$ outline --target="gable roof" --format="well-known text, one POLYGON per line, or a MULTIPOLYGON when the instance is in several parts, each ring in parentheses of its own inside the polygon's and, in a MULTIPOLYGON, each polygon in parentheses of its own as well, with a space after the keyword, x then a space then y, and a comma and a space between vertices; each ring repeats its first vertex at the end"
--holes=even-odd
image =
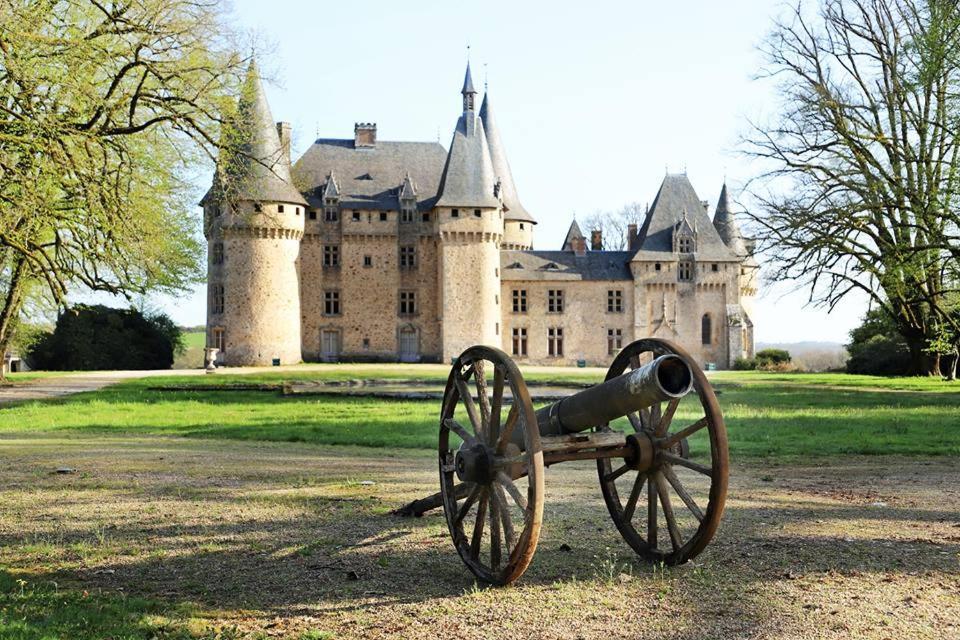
POLYGON ((632 253, 627 251, 589 251, 579 257, 569 251, 543 251, 501 250, 500 255, 502 279, 506 281, 553 280, 559 281, 598 280, 632 280, 629 264, 632 253))
POLYGON ((486 91, 480 110, 480 117, 483 125, 496 178, 500 181, 501 189, 501 197, 505 208, 504 219, 509 220, 527 221, 535 224, 536 220, 528 213, 520 202, 504 146, 502 142, 490 102, 489 91, 486 91))
POLYGON ((726 246, 714 227, 692 185, 686 175, 667 175, 664 180, 638 234, 638 249, 634 255, 633 260, 665 260, 673 249, 673 233, 678 223, 682 221, 685 213, 688 222, 697 232, 695 257, 707 260, 729 261, 738 260, 737 256, 726 246))
POLYGON ((233 153, 226 153, 219 159, 213 185, 201 201, 201 205, 212 197, 221 197, 225 196, 221 173, 229 173, 228 197, 239 200, 275 201, 306 205, 303 195, 293 186, 288 151, 284 149, 266 97, 256 62, 251 59, 241 91, 234 120, 239 150, 233 153))
POLYGON ((418 210, 430 210, 434 205, 446 153, 441 144, 433 142, 410 142, 378 141, 371 147, 356 147, 354 139, 321 139, 316 140, 293 167, 293 173, 312 207, 321 205, 321 192, 327 176, 334 172, 339 189, 340 205, 345 208, 382 210, 387 209, 399 209, 399 192, 407 172, 417 187, 418 210))

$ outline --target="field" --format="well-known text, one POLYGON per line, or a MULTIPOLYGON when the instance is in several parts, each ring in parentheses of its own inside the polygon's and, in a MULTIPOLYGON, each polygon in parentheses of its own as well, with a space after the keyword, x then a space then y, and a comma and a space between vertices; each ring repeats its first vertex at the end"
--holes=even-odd
MULTIPOLYGON (((436 402, 282 396, 277 390, 198 390, 197 385, 275 384, 296 379, 345 380, 366 377, 443 381, 444 367, 330 367, 251 374, 139 379, 59 400, 24 403, 0 409, 0 638, 174 638, 178 639, 431 637, 472 638, 960 638, 960 388, 932 380, 723 372, 713 376, 728 424, 733 464, 727 512, 719 536, 694 563, 672 569, 639 562, 619 537, 599 496, 595 465, 567 462, 548 470, 543 534, 531 570, 511 589, 489 589, 475 583, 453 549, 441 514, 410 520, 389 515, 392 508, 436 490, 436 402)), ((536 382, 595 381, 597 371, 541 370, 527 377, 536 382)))

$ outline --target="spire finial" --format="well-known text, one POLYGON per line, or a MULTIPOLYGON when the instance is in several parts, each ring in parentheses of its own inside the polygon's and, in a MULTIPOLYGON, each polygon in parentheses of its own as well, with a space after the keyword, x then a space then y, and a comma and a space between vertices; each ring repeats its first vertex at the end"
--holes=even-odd
POLYGON ((484 87, 485 95, 488 91, 488 67, 487 63, 483 63, 484 73, 484 87))

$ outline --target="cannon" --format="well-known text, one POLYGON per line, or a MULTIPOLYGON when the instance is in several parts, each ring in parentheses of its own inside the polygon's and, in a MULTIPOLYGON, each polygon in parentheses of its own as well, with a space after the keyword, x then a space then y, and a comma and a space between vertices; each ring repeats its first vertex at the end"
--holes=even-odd
POLYGON ((723 513, 728 479, 728 454, 726 432, 717 398, 704 373, 684 350, 666 340, 641 338, 622 349, 611 364, 603 382, 536 411, 518 366, 503 351, 482 345, 469 348, 455 360, 446 385, 439 423, 438 451, 440 492, 410 503, 396 512, 411 517, 442 506, 453 543, 464 563, 481 581, 504 586, 518 579, 530 565, 537 546, 543 516, 545 467, 565 461, 596 460, 600 489, 610 515, 624 540, 644 559, 676 566, 700 554, 717 531, 723 513), (666 538, 661 534, 661 525, 666 524, 666 538))

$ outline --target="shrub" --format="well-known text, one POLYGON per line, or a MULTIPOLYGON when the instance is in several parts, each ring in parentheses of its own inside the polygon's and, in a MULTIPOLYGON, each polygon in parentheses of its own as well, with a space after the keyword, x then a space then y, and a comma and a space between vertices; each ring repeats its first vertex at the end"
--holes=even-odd
POLYGON ((59 316, 53 333, 41 337, 32 347, 29 355, 32 363, 38 369, 57 370, 164 369, 171 368, 176 351, 182 348, 182 332, 169 317, 160 313, 147 316, 134 309, 115 309, 99 305, 87 306, 81 305, 66 311, 59 316))
POLYGON ((733 366, 733 370, 755 370, 757 367, 757 363, 755 359, 751 358, 741 358, 743 357, 735 359, 733 366))
POLYGON ((850 357, 847 362, 846 369, 848 373, 879 375, 906 375, 910 370, 911 363, 909 349, 906 342, 899 333, 895 324, 886 312, 881 309, 874 309, 866 313, 861 326, 854 329, 850 332, 851 342, 847 346, 850 357))
POLYGON ((758 368, 772 367, 776 365, 780 365, 791 362, 791 357, 788 351, 782 349, 768 348, 760 351, 756 353, 755 358, 758 368))

